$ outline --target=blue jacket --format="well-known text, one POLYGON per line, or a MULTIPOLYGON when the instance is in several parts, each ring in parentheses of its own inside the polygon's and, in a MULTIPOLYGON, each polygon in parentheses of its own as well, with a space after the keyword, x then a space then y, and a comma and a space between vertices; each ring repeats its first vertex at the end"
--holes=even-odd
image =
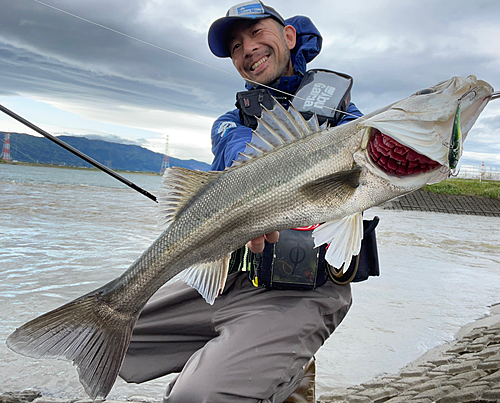
MULTIPOLYGON (((211 135, 212 141, 212 151, 215 156, 210 170, 220 171, 231 165, 238 157, 239 153, 245 149, 247 143, 251 142, 252 131, 249 127, 245 126, 240 119, 238 108, 226 113, 220 117, 214 122, 211 135)), ((309 18, 302 16, 297 16, 286 20, 286 23, 293 26, 297 32, 297 42, 295 47, 291 52, 292 61, 295 72, 294 76, 286 77, 281 77, 279 83, 272 85, 277 89, 292 94, 296 92, 306 71, 306 64, 311 61, 319 54, 322 44, 322 38, 319 32, 309 18)), ((348 113, 340 120, 339 125, 355 119, 363 115, 354 104, 350 103, 347 110, 348 113)), ((252 86, 247 83, 245 88, 252 89, 252 86)))

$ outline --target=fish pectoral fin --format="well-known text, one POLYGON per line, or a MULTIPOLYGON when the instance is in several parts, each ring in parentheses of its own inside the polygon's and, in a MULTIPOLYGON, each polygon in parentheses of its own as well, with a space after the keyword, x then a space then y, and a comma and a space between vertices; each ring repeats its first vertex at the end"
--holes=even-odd
POLYGON ((322 200, 326 198, 330 199, 333 197, 342 201, 344 201, 351 197, 354 192, 359 185, 359 178, 361 171, 361 167, 357 166, 350 170, 338 172, 317 179, 304 185, 299 190, 311 200, 322 200))
POLYGON ((364 232, 363 227, 363 220, 361 212, 337 220, 325 223, 320 226, 313 231, 313 236, 316 247, 325 244, 329 244, 325 257, 326 261, 336 269, 343 267, 347 269, 351 262, 353 255, 359 255, 364 232))
POLYGON ((217 297, 223 291, 227 277, 229 268, 229 263, 231 255, 230 254, 220 260, 201 263, 185 270, 179 278, 190 286, 197 290, 206 301, 208 303, 212 305, 217 297))

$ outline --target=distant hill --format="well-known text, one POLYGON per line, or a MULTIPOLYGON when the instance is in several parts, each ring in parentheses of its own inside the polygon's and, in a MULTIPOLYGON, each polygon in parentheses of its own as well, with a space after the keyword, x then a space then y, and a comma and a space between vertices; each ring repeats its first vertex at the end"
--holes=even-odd
MULTIPOLYGON (((58 136, 58 138, 81 152, 114 170, 148 172, 155 172, 159 173, 162 165, 163 155, 139 146, 122 144, 99 140, 91 140, 83 137, 65 136, 58 136)), ((27 134, 11 133, 10 138, 12 159, 23 162, 81 167, 92 167, 88 163, 51 141, 43 137, 37 137, 27 134)), ((170 166, 175 166, 208 171, 210 166, 206 163, 194 160, 183 160, 170 157, 169 162, 170 166)), ((0 147, 3 142, 5 132, 0 132, 0 147)))

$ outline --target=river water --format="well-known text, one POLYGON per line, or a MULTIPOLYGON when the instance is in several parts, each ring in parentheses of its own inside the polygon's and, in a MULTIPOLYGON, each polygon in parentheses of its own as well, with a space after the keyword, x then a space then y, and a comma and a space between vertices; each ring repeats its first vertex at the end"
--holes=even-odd
MULTIPOLYGON (((9 350, 5 344, 6 337, 17 327, 31 319, 100 286, 121 274, 149 245, 159 234, 156 224, 156 204, 103 173, 94 171, 8 165, 0 163, 0 392, 36 388, 48 396, 86 398, 85 394, 78 381, 75 368, 69 363, 57 360, 37 360, 21 356, 9 350)), ((374 208, 364 214, 368 219, 376 215, 382 218, 377 230, 381 276, 353 286, 354 305, 344 321, 318 353, 317 396, 335 387, 343 387, 363 382, 382 374, 393 374, 429 349, 452 339, 461 326, 489 313, 488 305, 500 302, 499 218, 385 210, 374 208)), ((160 399, 169 376, 140 385, 129 385, 118 379, 108 398, 119 399, 141 396, 160 399)), ((153 175, 129 174, 128 178, 154 194, 158 194, 161 178, 153 175)))

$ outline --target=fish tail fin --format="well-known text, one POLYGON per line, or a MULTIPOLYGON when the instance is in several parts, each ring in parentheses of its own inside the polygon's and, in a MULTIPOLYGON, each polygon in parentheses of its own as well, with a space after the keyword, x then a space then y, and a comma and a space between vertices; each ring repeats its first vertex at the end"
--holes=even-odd
POLYGON ((58 358, 72 361, 77 368, 80 380, 87 394, 93 399, 106 397, 114 384, 129 344, 131 335, 138 315, 130 316, 114 310, 101 299, 102 289, 99 289, 32 320, 16 330, 7 338, 7 346, 14 351, 23 355, 35 358, 58 358))

